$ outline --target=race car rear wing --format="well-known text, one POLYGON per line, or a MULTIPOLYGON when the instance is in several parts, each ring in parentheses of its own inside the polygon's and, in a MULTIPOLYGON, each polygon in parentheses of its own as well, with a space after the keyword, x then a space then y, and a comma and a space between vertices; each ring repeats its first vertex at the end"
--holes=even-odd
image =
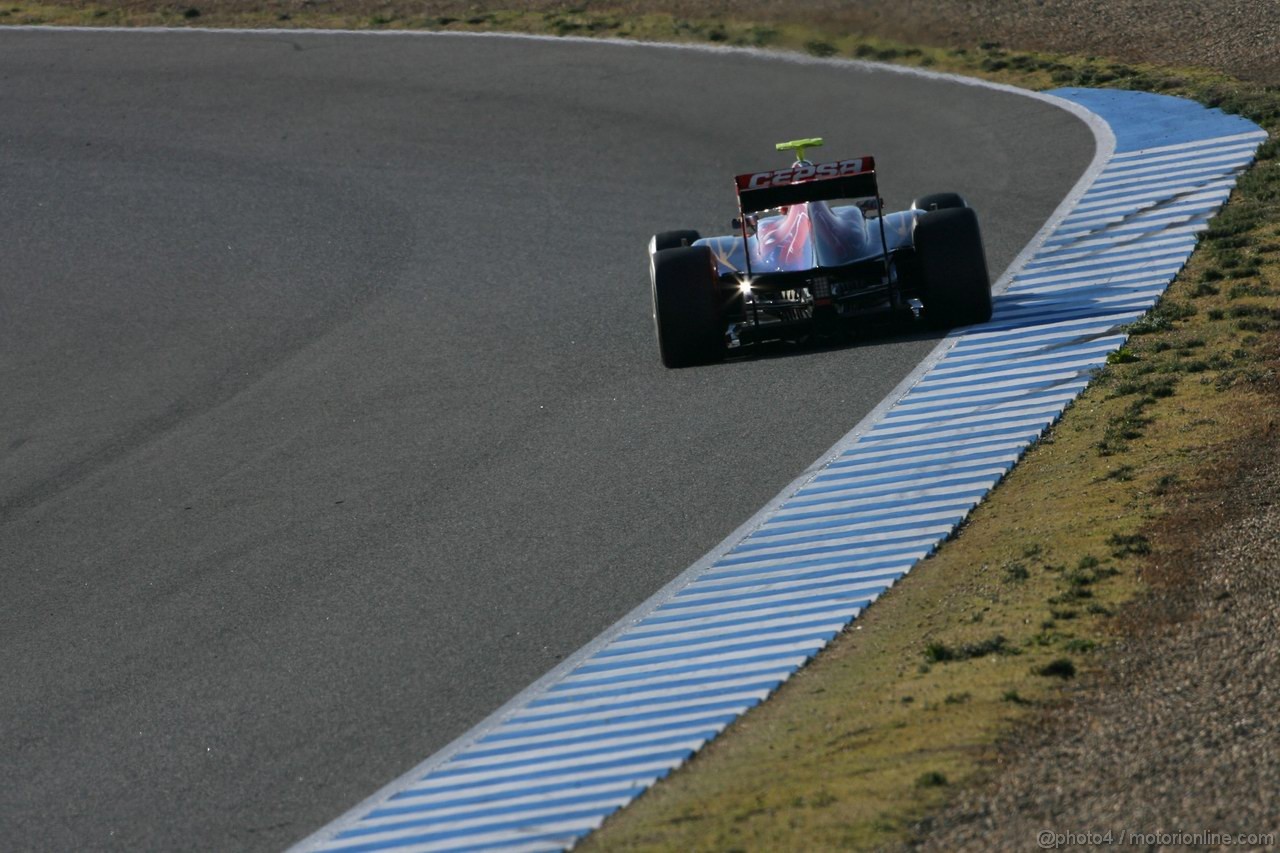
POLYGON ((879 197, 873 157, 868 156, 817 165, 802 162, 788 168, 772 171, 739 175, 735 177, 741 212, 747 214, 773 208, 805 202, 850 198, 879 197))

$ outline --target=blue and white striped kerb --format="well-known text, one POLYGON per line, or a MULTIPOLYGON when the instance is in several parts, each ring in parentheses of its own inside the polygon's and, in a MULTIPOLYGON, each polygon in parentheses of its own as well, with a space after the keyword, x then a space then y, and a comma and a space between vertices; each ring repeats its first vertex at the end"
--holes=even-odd
POLYGON ((412 775, 303 844, 310 849, 353 851, 557 850, 571 846, 770 694, 884 591, 936 548, 1051 424, 1127 337, 1124 327, 1148 310, 1187 260, 1203 230, 1266 135, 1256 125, 1188 102, 1144 93, 1062 90, 1052 94, 1084 106, 1109 123, 1116 141, 1114 155, 996 301, 993 320, 953 335, 953 345, 870 428, 782 501, 759 525, 673 595, 449 756, 412 775))

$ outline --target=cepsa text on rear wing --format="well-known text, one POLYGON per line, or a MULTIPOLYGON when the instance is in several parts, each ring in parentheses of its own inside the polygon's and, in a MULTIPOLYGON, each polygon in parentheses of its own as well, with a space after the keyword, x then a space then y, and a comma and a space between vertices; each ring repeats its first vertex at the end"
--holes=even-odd
POLYGON ((879 197, 874 160, 869 156, 822 164, 798 163, 789 168, 739 175, 735 178, 741 214, 746 214, 799 203, 844 198, 879 197))

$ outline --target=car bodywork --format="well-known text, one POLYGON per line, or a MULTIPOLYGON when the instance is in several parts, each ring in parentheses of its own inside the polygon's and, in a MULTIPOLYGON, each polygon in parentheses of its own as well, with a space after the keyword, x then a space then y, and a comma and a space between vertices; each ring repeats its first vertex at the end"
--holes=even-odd
MULTIPOLYGON (((666 232, 653 238, 650 249, 659 344, 670 367, 665 350, 686 347, 669 331, 664 349, 663 322, 709 336, 704 323, 691 326, 675 314, 713 312, 725 352, 767 340, 795 340, 847 332, 860 322, 895 314, 907 319, 925 316, 935 328, 979 321, 990 315, 990 288, 975 215, 960 196, 950 193, 928 196, 901 212, 885 212, 880 194, 874 158, 867 156, 815 164, 803 159, 804 148, 822 144, 819 138, 780 143, 778 150, 797 150, 797 161, 788 168, 736 175, 738 215, 732 223, 738 234, 702 238, 694 232, 666 232), (715 291, 709 309, 671 280, 676 274, 690 280, 704 277, 691 257, 683 261, 682 273, 671 270, 676 251, 708 253, 709 281, 687 285, 715 291), (944 280, 947 255, 955 256, 960 282, 953 294, 944 280), (932 234, 921 247, 922 222, 932 234)), ((708 340, 702 349, 709 353, 717 347, 708 340)))
POLYGON ((740 296, 727 330, 727 347, 798 334, 837 331, 840 321, 879 312, 912 310, 915 295, 903 287, 902 255, 913 250, 912 229, 918 210, 885 214, 879 192, 874 158, 868 156, 815 165, 801 159, 788 169, 738 175, 735 180, 740 215, 735 220, 740 234, 707 238, 694 242, 712 248, 721 281, 736 285, 740 296))

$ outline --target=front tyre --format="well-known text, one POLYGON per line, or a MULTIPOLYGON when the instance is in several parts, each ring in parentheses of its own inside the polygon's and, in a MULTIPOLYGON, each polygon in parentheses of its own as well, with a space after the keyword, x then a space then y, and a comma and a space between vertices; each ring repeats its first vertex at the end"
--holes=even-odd
POLYGON ((651 254, 651 280, 654 318, 659 351, 663 364, 670 369, 721 361, 725 356, 724 326, 719 306, 717 275, 718 268, 711 250, 706 246, 669 248, 651 254))
POLYGON ((923 315, 932 328, 943 329, 985 322, 990 319, 992 312, 990 281, 976 213, 967 207, 934 210, 917 217, 913 234, 917 266, 921 279, 921 297, 924 306, 923 315))

